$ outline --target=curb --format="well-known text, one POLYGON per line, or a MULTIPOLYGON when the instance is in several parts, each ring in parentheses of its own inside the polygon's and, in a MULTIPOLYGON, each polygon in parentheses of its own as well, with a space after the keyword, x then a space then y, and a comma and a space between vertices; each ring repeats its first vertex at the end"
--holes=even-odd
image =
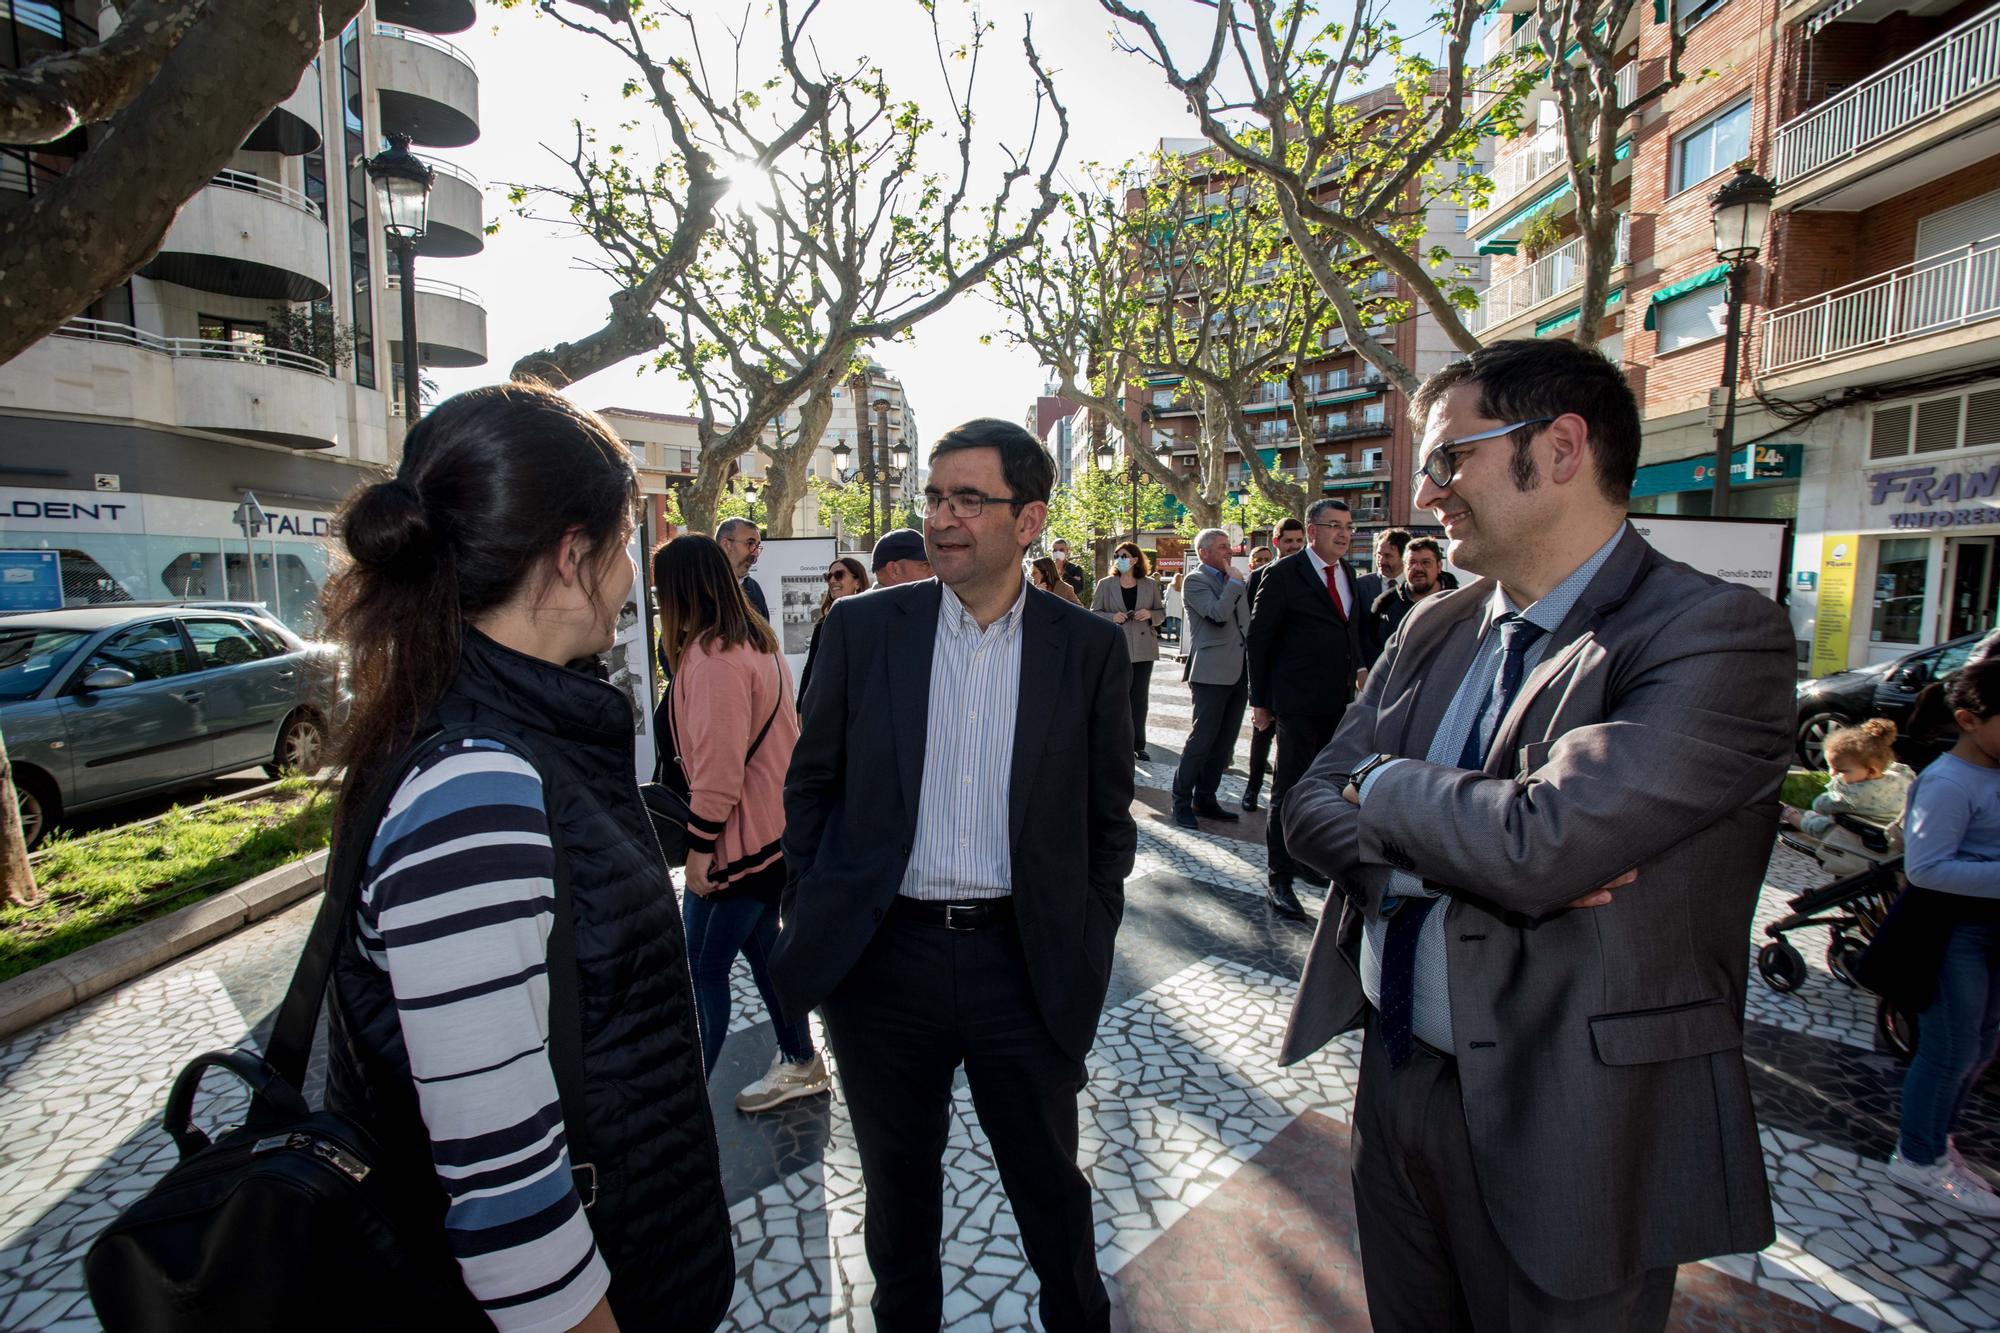
POLYGON ((322 888, 327 852, 321 851, 253 878, 230 889, 104 940, 0 984, 0 1038, 6 1038, 312 895, 322 888))

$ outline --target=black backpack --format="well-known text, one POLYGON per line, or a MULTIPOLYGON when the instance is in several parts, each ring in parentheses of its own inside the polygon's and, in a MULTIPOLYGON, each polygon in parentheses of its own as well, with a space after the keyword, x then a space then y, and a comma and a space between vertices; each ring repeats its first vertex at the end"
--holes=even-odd
MULTIPOLYGON (((387 1178, 378 1147, 364 1128, 336 1112, 311 1109, 300 1091, 332 963, 353 918, 369 845, 396 788, 420 757, 457 738, 497 739, 526 759, 533 752, 486 727, 434 731, 406 751, 332 850, 322 902, 263 1056, 249 1048, 205 1053, 185 1066, 172 1087, 162 1119, 180 1151, 180 1163, 109 1225, 89 1249, 84 1269, 90 1299, 107 1333, 207 1333, 214 1330, 425 1329, 491 1328, 450 1265, 436 1222, 404 1216, 405 1183, 387 1178), (212 1140, 189 1122, 201 1075, 212 1069, 230 1072, 250 1087, 253 1098, 244 1124, 212 1140)), ((571 902, 563 852, 554 825, 555 921, 549 940, 551 1059, 575 1159, 580 1155, 582 1044, 571 902)), ((578 1174, 586 1207, 593 1201, 587 1167, 578 1174)))

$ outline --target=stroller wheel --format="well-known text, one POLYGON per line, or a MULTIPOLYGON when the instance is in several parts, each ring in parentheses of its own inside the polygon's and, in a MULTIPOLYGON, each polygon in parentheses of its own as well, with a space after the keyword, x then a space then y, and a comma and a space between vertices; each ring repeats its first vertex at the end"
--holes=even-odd
POLYGON ((1850 961, 1861 952, 1861 948, 1842 934, 1835 933, 1829 943, 1825 957, 1828 969, 1834 976, 1850 988, 1855 988, 1857 984, 1852 976, 1849 965, 1850 961))
POLYGON ((1757 958, 1758 970, 1765 981, 1772 989, 1781 993, 1788 993, 1797 989, 1806 980, 1807 968, 1802 955, 1790 942, 1782 939, 1775 939, 1760 948, 1757 958))
POLYGON ((1884 998, 1878 1001, 1876 1012, 1876 1036, 1881 1049, 1903 1061, 1908 1061, 1915 1054, 1918 1034, 1918 1015, 1902 1008, 1884 998))

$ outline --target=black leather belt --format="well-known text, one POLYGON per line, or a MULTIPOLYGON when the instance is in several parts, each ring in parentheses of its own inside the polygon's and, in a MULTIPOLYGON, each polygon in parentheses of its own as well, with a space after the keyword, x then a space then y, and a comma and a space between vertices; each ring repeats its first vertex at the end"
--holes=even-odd
POLYGON ((1011 897, 963 902, 932 902, 898 895, 893 901, 888 914, 890 919, 956 931, 975 931, 1013 921, 1015 913, 1011 897))

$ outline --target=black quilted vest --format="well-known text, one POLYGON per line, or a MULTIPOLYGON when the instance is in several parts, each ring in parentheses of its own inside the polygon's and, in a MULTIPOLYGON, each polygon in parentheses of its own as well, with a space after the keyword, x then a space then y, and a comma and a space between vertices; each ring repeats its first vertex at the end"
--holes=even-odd
MULTIPOLYGON (((610 1303, 621 1329, 678 1333, 713 1329, 724 1315, 734 1280, 729 1224, 703 1070, 682 925, 665 867, 634 780, 632 711, 622 692, 588 675, 518 654, 468 629, 458 676, 433 715, 433 726, 482 726, 530 749, 565 862, 572 903, 583 1047, 583 1125, 568 1124, 573 1161, 596 1166, 598 1193, 586 1216, 611 1274, 610 1303)), ((368 1125, 382 1146, 384 1165, 414 1183, 410 1207, 436 1219, 442 1281, 459 1280, 443 1244, 444 1193, 436 1181, 389 983, 349 934, 337 956, 329 998, 328 1105, 368 1125)))

